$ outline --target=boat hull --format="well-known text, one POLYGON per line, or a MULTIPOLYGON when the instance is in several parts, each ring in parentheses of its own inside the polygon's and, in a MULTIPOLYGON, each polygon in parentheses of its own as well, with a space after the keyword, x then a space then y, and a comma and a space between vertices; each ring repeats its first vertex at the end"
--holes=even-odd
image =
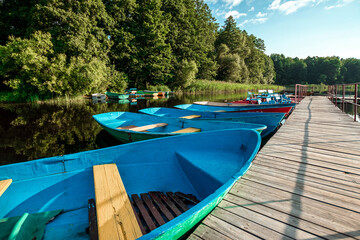
POLYGON ((268 127, 262 131, 260 135, 264 138, 274 131, 279 127, 281 122, 285 118, 285 113, 266 113, 244 112, 203 112, 186 110, 182 109, 164 108, 160 108, 148 108, 140 110, 139 111, 146 114, 163 117, 174 118, 179 118, 191 115, 197 115, 202 117, 192 119, 195 121, 216 121, 237 122, 258 124, 265 125, 268 127))
POLYGON ((288 117, 290 113, 291 113, 295 106, 295 102, 294 104, 247 104, 243 105, 239 104, 238 105, 234 104, 223 105, 221 102, 218 106, 213 105, 191 104, 185 104, 173 106, 176 108, 194 111, 204 112, 218 112, 222 111, 231 112, 266 112, 281 113, 285 113, 287 118, 288 117))
POLYGON ((212 121, 204 121, 200 122, 186 119, 166 118, 135 113, 127 112, 112 112, 108 113, 105 113, 92 116, 107 132, 120 141, 126 143, 145 140, 162 137, 175 136, 173 135, 190 134, 188 133, 174 133, 177 131, 187 128, 196 128, 202 131, 210 131, 222 129, 234 129, 238 128, 251 129, 255 129, 260 133, 264 130, 266 131, 267 127, 261 124, 257 124, 242 122, 235 123, 229 122, 225 122, 221 124, 215 123, 212 121), (118 128, 132 125, 137 127, 145 125, 155 124, 158 123, 166 123, 167 126, 147 130, 146 132, 140 132, 127 129, 120 129, 118 128))
POLYGON ((127 94, 114 93, 110 92, 107 92, 105 93, 108 98, 113 99, 125 99, 129 98, 129 95, 127 94))
POLYGON ((260 136, 255 130, 238 130, 217 131, 165 138, 123 145, 102 149, 9 165, 0 167, 0 180, 12 178, 13 183, 0 198, 0 218, 18 216, 25 212, 34 213, 61 209, 65 211, 46 226, 44 239, 88 239, 84 231, 88 224, 87 199, 94 198, 94 190, 92 166, 102 164, 115 163, 118 169, 128 195, 144 193, 151 191, 173 192, 178 191, 190 193, 196 196, 201 202, 179 216, 140 238, 141 239, 175 239, 180 237, 197 223, 213 209, 234 184, 249 168, 260 146, 260 136))

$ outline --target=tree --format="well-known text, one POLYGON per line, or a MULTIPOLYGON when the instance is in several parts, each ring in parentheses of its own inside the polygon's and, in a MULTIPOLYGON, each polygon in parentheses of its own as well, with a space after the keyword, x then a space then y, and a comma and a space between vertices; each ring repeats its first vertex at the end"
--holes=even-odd
POLYGON ((342 60, 343 64, 341 70, 341 71, 343 78, 343 82, 346 83, 353 83, 360 82, 360 59, 350 58, 342 60))
POLYGON ((172 52, 170 44, 165 42, 169 29, 169 20, 167 16, 163 14, 161 0, 142 0, 138 2, 137 14, 134 19, 133 33, 135 37, 133 44, 135 45, 136 51, 135 55, 132 58, 130 63, 128 75, 134 82, 136 86, 144 87, 148 84, 159 85, 163 85, 167 84, 169 80, 174 77, 171 73, 173 69, 172 62, 172 52))
POLYGON ((137 53, 136 45, 132 43, 136 40, 135 39, 133 28, 136 24, 134 19, 138 5, 135 0, 114 0, 110 1, 106 1, 105 4, 107 12, 111 17, 113 22, 113 26, 109 30, 109 37, 112 44, 111 49, 109 55, 111 63, 115 65, 116 70, 127 73, 131 72, 132 66, 133 58, 137 53))
POLYGON ((24 38, 25 37, 29 37, 28 29, 31 22, 31 18, 34 6, 39 1, 33 0, 2 0, 0 3, 0 44, 5 45, 9 38, 11 36, 24 38))
POLYGON ((174 85, 175 87, 179 87, 182 89, 184 89, 190 86, 195 80, 196 75, 198 71, 195 61, 188 61, 185 59, 186 60, 182 60, 180 69, 179 70, 176 76, 176 81, 175 79, 174 85))

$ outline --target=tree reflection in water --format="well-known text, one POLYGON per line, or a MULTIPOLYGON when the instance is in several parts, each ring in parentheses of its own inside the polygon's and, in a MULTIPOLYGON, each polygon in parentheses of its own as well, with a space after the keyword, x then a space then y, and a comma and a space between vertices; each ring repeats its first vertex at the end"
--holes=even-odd
POLYGON ((34 104, 0 104, 0 165, 32 160, 41 158, 61 155, 111 146, 121 144, 109 134, 92 118, 92 115, 105 112, 118 111, 125 111, 136 112, 140 109, 148 107, 171 107, 178 104, 187 103, 204 100, 221 101, 225 99, 230 100, 236 100, 246 96, 246 92, 234 94, 213 94, 181 95, 165 99, 142 99, 134 103, 119 104, 118 102, 94 104, 91 100, 73 100, 61 102, 34 104))

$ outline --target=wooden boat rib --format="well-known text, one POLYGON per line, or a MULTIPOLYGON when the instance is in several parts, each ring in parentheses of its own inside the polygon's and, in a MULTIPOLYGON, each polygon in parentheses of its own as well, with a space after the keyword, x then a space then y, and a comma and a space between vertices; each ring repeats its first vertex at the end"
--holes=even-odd
MULTIPOLYGON (((10 218, 28 213, 32 215, 48 211, 63 210, 52 221, 46 224, 45 228, 44 239, 88 239, 85 229, 89 226, 88 214, 93 215, 92 206, 99 204, 87 200, 94 199, 96 193, 93 172, 93 166, 115 164, 125 190, 131 201, 137 201, 135 195, 141 196, 142 200, 154 192, 158 193, 175 193, 180 192, 189 198, 193 196, 200 201, 196 204, 187 204, 188 210, 184 212, 147 233, 138 239, 177 239, 189 230, 214 208, 233 185, 248 169, 260 146, 260 135, 254 130, 238 129, 206 132, 157 139, 141 142, 128 144, 102 149, 8 165, 0 166, 0 180, 13 179, 12 183, 0 198, 0 218, 10 218)), ((113 214, 113 208, 110 213, 104 209, 101 214, 113 214)), ((116 231, 110 227, 107 232, 116 231)), ((120 222, 127 224, 123 217, 120 222)), ((113 191, 114 187, 110 187, 108 191, 113 191)), ((120 190, 119 194, 124 194, 124 190, 120 190)), ((102 231, 103 224, 97 230, 102 231)))
POLYGON ((138 141, 161 137, 164 137, 182 134, 187 134, 202 131, 209 131, 223 129, 234 129, 239 128, 254 129, 260 132, 267 128, 265 125, 248 123, 241 123, 225 122, 221 124, 215 123, 212 121, 202 121, 200 122, 186 119, 166 118, 161 117, 129 112, 110 112, 94 115, 93 117, 104 129, 121 142, 129 142, 138 141))
POLYGON ((268 127, 262 131, 261 134, 262 138, 267 136, 278 128, 285 117, 285 113, 268 113, 246 112, 203 112, 193 111, 181 109, 167 108, 161 107, 159 108, 148 108, 139 110, 139 112, 155 116, 170 118, 174 118, 193 119, 193 121, 215 121, 238 122, 249 123, 266 125, 268 127))

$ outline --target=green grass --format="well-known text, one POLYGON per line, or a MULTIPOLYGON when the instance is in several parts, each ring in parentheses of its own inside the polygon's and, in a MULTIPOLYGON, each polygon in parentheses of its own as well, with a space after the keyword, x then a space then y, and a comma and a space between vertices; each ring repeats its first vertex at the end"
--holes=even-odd
POLYGON ((148 86, 146 90, 153 91, 162 91, 167 92, 171 91, 169 87, 165 85, 153 85, 155 86, 149 85, 151 86, 148 86))
MULTIPOLYGON (((202 93, 211 92, 215 93, 226 92, 231 92, 253 90, 251 91, 262 89, 272 89, 275 91, 280 91, 286 89, 282 86, 263 84, 243 84, 218 81, 200 80, 196 80, 192 85, 185 89, 176 91, 176 93, 202 93)), ((52 104, 61 103, 66 103, 78 101, 84 98, 81 94, 74 96, 65 95, 65 96, 54 96, 41 97, 37 95, 29 96, 24 97, 15 92, 0 92, 0 102, 6 103, 10 103, 12 102, 16 103, 27 102, 40 103, 44 102, 52 104)), ((154 86, 148 86, 147 90, 154 91, 171 91, 169 87, 165 85, 156 85, 154 86)))
POLYGON ((202 92, 206 91, 217 92, 228 91, 249 90, 270 89, 272 89, 276 91, 280 91, 284 89, 286 89, 282 86, 265 84, 247 84, 233 83, 220 81, 198 80, 196 80, 193 84, 184 90, 184 92, 202 92))
POLYGON ((0 102, 3 103, 24 103, 28 102, 35 103, 40 103, 44 102, 52 104, 69 102, 77 101, 84 98, 82 95, 70 96, 67 95, 63 96, 52 97, 50 96, 44 97, 40 97, 37 95, 26 96, 22 96, 16 92, 11 92, 7 91, 5 92, 0 92, 0 102))

